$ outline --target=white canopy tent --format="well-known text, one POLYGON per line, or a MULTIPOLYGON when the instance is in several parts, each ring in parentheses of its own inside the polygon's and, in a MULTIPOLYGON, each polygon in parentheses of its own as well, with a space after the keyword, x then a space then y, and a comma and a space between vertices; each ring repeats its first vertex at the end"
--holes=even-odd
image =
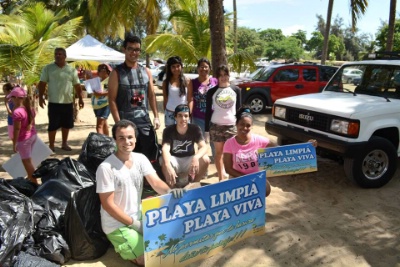
POLYGON ((107 46, 91 36, 92 35, 87 35, 81 39, 67 48, 66 47, 67 56, 66 61, 87 61, 110 62, 123 62, 125 59, 125 55, 107 46))

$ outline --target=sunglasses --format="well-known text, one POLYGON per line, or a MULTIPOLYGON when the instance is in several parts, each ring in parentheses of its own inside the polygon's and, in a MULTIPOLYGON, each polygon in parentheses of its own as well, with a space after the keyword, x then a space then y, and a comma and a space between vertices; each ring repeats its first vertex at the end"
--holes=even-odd
POLYGON ((141 51, 141 49, 139 48, 128 47, 125 49, 129 52, 133 52, 140 53, 141 51))

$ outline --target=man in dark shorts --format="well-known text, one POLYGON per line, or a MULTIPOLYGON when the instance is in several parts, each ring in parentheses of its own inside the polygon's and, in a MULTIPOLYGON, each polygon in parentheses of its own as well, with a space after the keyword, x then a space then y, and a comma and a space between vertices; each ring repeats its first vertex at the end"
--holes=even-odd
POLYGON ((38 87, 39 91, 39 104, 42 109, 46 104, 46 100, 44 99, 44 95, 46 88, 46 84, 48 87, 48 114, 49 122, 48 126, 49 146, 52 151, 55 152, 55 139, 57 130, 61 127, 62 133, 62 143, 61 148, 66 151, 70 151, 72 150, 68 143, 68 138, 69 130, 74 127, 73 105, 74 101, 74 88, 79 100, 79 107, 80 109, 84 107, 81 91, 81 87, 77 72, 73 67, 69 66, 66 62, 66 50, 63 48, 56 48, 54 54, 55 62, 48 64, 43 68, 38 87))

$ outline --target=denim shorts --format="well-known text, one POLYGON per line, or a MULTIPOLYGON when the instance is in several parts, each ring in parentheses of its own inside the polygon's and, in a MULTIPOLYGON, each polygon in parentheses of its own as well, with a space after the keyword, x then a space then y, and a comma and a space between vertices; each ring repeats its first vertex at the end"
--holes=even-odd
POLYGON ((165 110, 164 115, 165 119, 164 117, 165 125, 166 127, 172 125, 176 124, 175 117, 174 118, 174 113, 173 111, 165 110))
POLYGON ((104 107, 99 109, 94 109, 94 111, 96 118, 99 118, 108 119, 108 118, 110 114, 110 109, 108 105, 104 107))
MULTIPOLYGON (((204 138, 205 135, 205 119, 194 117, 193 116, 191 124, 192 123, 197 125, 201 128, 202 132, 204 138)), ((210 142, 211 150, 213 157, 215 154, 215 148, 213 142, 210 142)))

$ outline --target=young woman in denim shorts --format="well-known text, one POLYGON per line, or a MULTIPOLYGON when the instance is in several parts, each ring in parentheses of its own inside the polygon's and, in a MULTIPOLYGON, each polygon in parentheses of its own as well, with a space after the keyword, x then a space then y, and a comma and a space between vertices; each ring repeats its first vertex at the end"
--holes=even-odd
POLYGON ((183 66, 181 58, 178 56, 174 56, 167 59, 166 70, 166 78, 163 82, 162 86, 163 94, 163 106, 165 114, 165 126, 174 125, 175 123, 174 112, 176 107, 180 104, 186 104, 190 107, 190 113, 192 109, 192 91, 188 91, 188 84, 190 83, 190 79, 186 79, 183 73, 183 66), (188 102, 190 99, 190 103, 188 102))

